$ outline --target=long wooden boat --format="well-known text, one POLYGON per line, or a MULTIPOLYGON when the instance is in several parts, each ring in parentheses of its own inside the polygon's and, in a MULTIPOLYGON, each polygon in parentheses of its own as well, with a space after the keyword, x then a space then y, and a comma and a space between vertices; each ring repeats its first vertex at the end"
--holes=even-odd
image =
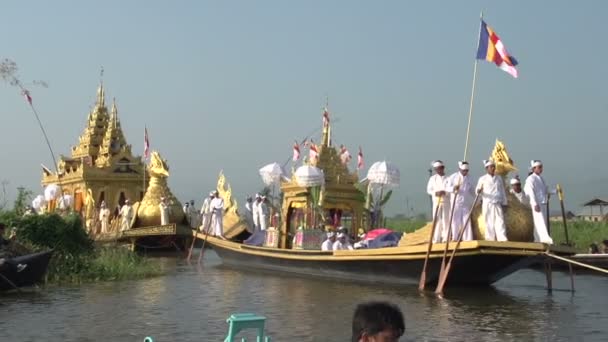
MULTIPOLYGON (((311 276, 390 284, 417 284, 423 265, 427 246, 423 245, 370 249, 330 251, 285 249, 251 246, 208 236, 208 242, 221 258, 224 264, 240 268, 259 269, 311 276)), ((519 242, 470 241, 461 243, 453 263, 448 282, 449 286, 488 286, 513 273, 543 259, 546 251, 563 256, 571 256, 575 252, 570 248, 539 243, 519 242)), ((429 261, 427 284, 437 283, 445 244, 440 243, 433 245, 429 261)), ((205 239, 204 234, 194 233, 196 238, 205 239)))
POLYGON ((50 259, 52 255, 53 251, 49 251, 25 255, 7 259, 5 261, 0 267, 0 291, 4 291, 14 289, 15 286, 20 287, 30 286, 39 283, 43 278, 46 273, 50 259))

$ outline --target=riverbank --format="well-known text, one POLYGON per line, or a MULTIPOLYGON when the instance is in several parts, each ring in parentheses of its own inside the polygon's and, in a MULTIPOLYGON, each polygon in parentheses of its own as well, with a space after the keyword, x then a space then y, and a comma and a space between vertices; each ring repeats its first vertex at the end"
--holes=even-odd
POLYGON ((165 272, 157 260, 145 258, 121 246, 105 247, 96 246, 84 229, 80 216, 74 213, 60 214, 55 213, 49 214, 20 216, 16 213, 11 211, 1 211, 0 216, 0 221, 16 233, 14 244, 21 247, 14 250, 24 255, 24 251, 35 252, 52 249, 54 252, 47 271, 46 277, 47 283, 64 284, 133 279, 138 279, 162 275, 165 272))

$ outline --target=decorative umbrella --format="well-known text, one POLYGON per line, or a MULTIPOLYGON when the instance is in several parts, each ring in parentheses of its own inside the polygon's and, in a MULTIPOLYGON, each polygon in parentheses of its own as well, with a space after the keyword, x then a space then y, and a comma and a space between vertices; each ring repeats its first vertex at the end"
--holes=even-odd
POLYGON ((44 197, 46 201, 50 201, 56 199, 60 192, 60 187, 56 184, 48 184, 44 190, 44 197))
POLYGON ((42 208, 45 206, 45 198, 43 195, 39 195, 35 197, 32 202, 32 207, 38 212, 42 208))
POLYGON ((393 164, 386 161, 379 162, 375 162, 368 170, 367 178, 371 184, 377 184, 385 186, 399 186, 400 180, 400 172, 398 168, 393 164))
POLYGON ((281 165, 275 162, 267 165, 259 169, 259 173, 265 185, 269 186, 270 185, 278 183, 285 177, 285 173, 282 168, 281 165))
POLYGON ((71 195, 67 194, 64 194, 58 201, 58 207, 61 209, 67 209, 72 207, 73 203, 73 198, 71 195))
POLYGON ((324 183, 324 175, 322 170, 316 167, 308 165, 303 165, 298 168, 295 172, 296 181, 299 186, 306 187, 310 187, 319 186, 324 183))

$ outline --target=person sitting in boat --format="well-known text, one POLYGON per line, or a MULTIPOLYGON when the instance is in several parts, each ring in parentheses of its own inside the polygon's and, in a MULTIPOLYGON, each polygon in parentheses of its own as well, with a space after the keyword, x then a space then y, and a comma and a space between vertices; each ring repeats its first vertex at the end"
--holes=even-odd
POLYGON ((337 239, 333 244, 333 250, 354 250, 354 249, 348 238, 347 234, 341 232, 337 234, 337 239))
POLYGON ((588 254, 600 254, 600 251, 598 245, 595 243, 591 243, 588 249, 588 254))
POLYGON ((604 240, 603 240, 599 248, 599 253, 602 254, 608 254, 608 239, 604 240))
POLYGON ((331 231, 327 233, 327 239, 322 243, 321 248, 322 251, 332 251, 333 249, 334 244, 336 241, 336 233, 332 231, 331 231))
POLYGON ((530 202, 529 197, 523 192, 520 180, 518 176, 516 176, 510 180, 510 193, 514 195, 519 201, 519 202, 528 207, 530 207, 530 202))
POLYGON ((384 302, 371 302, 360 304, 356 307, 352 321, 352 333, 351 342, 398 341, 405 331, 405 324, 403 315, 401 311, 396 305, 384 302))

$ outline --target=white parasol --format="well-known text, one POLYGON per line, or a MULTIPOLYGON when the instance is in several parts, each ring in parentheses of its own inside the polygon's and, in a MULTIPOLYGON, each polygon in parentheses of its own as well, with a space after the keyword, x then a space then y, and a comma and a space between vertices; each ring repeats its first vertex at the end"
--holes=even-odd
POLYGON ((72 207, 73 203, 73 197, 70 195, 68 194, 64 194, 58 201, 58 208, 61 209, 67 209, 72 207))
POLYGON ((36 211, 40 211, 40 209, 44 207, 46 203, 45 198, 43 195, 39 195, 35 197, 32 202, 32 209, 33 207, 36 211))
POLYGON ((44 197, 46 201, 50 201, 56 199, 58 196, 60 192, 60 187, 56 184, 48 184, 44 190, 44 197))
POLYGON ((265 185, 269 186, 275 184, 280 183, 281 179, 285 177, 285 173, 282 168, 279 164, 275 162, 267 165, 259 169, 259 173, 265 185))
POLYGON ((399 186, 400 180, 400 172, 398 168, 393 164, 389 162, 385 161, 376 162, 369 168, 366 179, 372 184, 376 184, 384 186, 399 186))
POLYGON ((316 167, 308 165, 303 165, 298 168, 295 172, 296 181, 299 186, 306 187, 310 187, 319 186, 323 184, 325 180, 324 178, 324 174, 322 170, 316 167))

